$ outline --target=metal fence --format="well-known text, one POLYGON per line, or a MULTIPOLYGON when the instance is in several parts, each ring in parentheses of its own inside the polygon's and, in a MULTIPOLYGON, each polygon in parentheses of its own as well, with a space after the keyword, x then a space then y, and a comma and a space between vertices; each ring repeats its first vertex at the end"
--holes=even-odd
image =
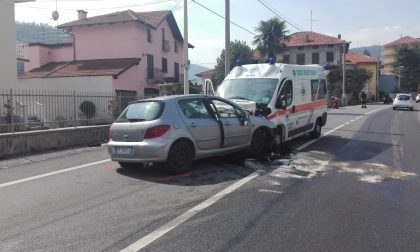
POLYGON ((138 97, 135 92, 127 91, 118 91, 114 93, 63 91, 18 90, 1 90, 0 95, 0 133, 4 133, 33 130, 81 126, 110 124, 125 108, 131 101, 143 99, 145 97, 138 97))

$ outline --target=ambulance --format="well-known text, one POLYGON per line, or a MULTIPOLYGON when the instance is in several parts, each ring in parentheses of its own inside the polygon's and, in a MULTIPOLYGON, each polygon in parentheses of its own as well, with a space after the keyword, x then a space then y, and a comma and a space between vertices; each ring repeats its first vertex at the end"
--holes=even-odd
POLYGON ((310 133, 311 138, 318 138, 321 134, 321 128, 326 125, 327 117, 327 83, 326 78, 329 72, 319 65, 297 65, 276 63, 272 62, 261 64, 237 65, 226 77, 216 90, 215 95, 229 99, 253 114, 265 117, 273 122, 277 125, 277 140, 279 139, 281 143, 305 134, 310 133))

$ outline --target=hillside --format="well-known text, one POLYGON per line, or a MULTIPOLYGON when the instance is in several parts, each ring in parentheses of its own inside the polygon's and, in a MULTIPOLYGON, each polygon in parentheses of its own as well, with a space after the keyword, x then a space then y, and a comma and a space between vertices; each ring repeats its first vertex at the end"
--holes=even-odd
POLYGON ((192 64, 190 65, 191 67, 189 73, 189 79, 192 80, 197 80, 197 84, 199 85, 203 84, 200 82, 202 82, 201 78, 200 78, 194 75, 196 74, 205 71, 209 70, 210 69, 196 64, 192 64))
POLYGON ((45 44, 71 42, 71 36, 65 33, 61 30, 59 30, 47 24, 28 23, 22 22, 16 22, 16 41, 26 43, 47 43, 45 44))
POLYGON ((381 55, 384 49, 383 50, 383 46, 377 45, 372 45, 374 46, 361 47, 355 48, 351 48, 350 51, 353 52, 363 54, 365 50, 370 51, 368 52, 372 55, 371 56, 377 59, 380 58, 382 58, 381 55))

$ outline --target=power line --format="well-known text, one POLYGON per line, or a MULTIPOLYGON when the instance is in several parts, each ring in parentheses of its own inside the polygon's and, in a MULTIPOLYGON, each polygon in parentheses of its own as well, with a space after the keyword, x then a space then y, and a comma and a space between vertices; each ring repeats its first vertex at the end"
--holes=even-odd
MULTIPOLYGON (((211 12, 219 17, 223 19, 225 19, 225 17, 220 14, 219 14, 216 12, 205 6, 198 2, 194 0, 191 1, 193 2, 205 9, 211 12)), ((236 23, 232 21, 230 21, 230 23, 245 31, 246 31, 251 34, 255 36, 256 36, 256 34, 247 29, 236 23)))
POLYGON ((293 27, 300 31, 301 31, 305 30, 303 28, 296 24, 286 16, 285 15, 280 13, 270 5, 264 1, 262 0, 258 0, 258 2, 259 2, 269 10, 275 14, 278 17, 288 23, 293 27))

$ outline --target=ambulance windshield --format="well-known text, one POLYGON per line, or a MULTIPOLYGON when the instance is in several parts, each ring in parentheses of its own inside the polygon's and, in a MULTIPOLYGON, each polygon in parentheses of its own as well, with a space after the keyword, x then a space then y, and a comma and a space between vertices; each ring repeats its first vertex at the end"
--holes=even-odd
POLYGON ((225 79, 222 83, 217 89, 218 95, 224 98, 230 99, 247 100, 256 102, 258 104, 263 104, 268 105, 272 98, 276 87, 280 79, 251 78, 253 79, 225 79))

